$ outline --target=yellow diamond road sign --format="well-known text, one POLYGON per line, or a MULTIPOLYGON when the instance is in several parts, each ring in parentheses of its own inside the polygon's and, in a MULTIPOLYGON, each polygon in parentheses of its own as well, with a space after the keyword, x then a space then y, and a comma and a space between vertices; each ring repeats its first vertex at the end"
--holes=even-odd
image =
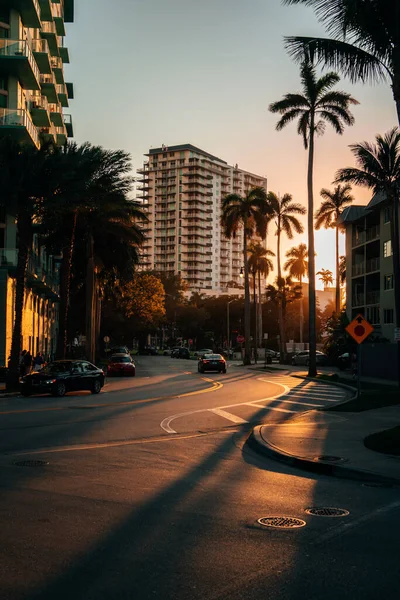
POLYGON ((358 344, 362 343, 374 330, 373 326, 362 316, 364 315, 358 314, 353 320, 346 328, 346 330, 353 338, 358 344))

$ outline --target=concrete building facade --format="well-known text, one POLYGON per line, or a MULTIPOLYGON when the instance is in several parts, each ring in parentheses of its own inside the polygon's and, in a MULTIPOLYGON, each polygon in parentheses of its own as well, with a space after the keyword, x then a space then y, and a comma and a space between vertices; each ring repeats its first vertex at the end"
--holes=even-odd
MULTIPOLYGON (((25 144, 29 144, 39 148, 43 139, 62 146, 73 134, 71 117, 63 112, 73 95, 73 86, 64 79, 64 64, 69 63, 69 53, 64 41, 66 22, 73 22, 74 12, 74 0, 2 0, 0 4, 0 137, 9 136, 25 144)), ((54 354, 57 331, 58 295, 59 291, 57 258, 46 254, 45 248, 39 246, 36 234, 29 258, 24 308, 21 345, 33 354, 40 350, 49 355, 54 354)), ((15 274, 17 262, 15 215, 0 191, 0 365, 6 365, 10 351, 15 305, 15 274)))
POLYGON ((190 291, 213 291, 217 293, 225 292, 235 285, 242 285, 240 274, 243 263, 242 233, 238 231, 235 238, 227 239, 223 234, 221 226, 221 201, 228 193, 236 193, 243 196, 253 187, 266 187, 268 182, 265 178, 229 165, 224 161, 190 144, 169 147, 163 146, 149 151, 142 169, 138 170, 140 178, 137 197, 141 200, 149 219, 146 229, 147 240, 141 252, 141 269, 149 269, 178 274, 187 282, 190 291))

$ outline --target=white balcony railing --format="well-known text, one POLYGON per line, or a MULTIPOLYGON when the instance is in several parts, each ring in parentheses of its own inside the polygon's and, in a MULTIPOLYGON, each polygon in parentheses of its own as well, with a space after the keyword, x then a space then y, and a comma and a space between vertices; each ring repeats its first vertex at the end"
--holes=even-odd
POLYGON ((33 52, 50 54, 49 53, 48 43, 46 39, 32 39, 30 43, 31 43, 31 47, 33 52))
POLYGON ((19 57, 26 57, 34 74, 36 79, 39 80, 40 72, 34 57, 30 46, 27 40, 22 40, 0 39, 0 56, 19 57))
POLYGON ((0 108, 0 127, 25 127, 34 143, 38 148, 39 144, 39 136, 37 128, 36 128, 26 110, 22 109, 6 109, 0 108))
POLYGON ((40 108, 47 111, 49 110, 49 105, 46 96, 42 95, 40 91, 32 91, 30 95, 31 106, 31 110, 33 108, 40 108))
POLYGON ((48 34, 52 34, 57 35, 56 28, 54 21, 43 21, 42 24, 41 31, 48 34))

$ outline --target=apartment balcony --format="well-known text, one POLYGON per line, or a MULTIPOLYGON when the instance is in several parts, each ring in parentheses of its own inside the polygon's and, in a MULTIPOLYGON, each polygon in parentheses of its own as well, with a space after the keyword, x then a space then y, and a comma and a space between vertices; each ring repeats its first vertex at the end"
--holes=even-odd
POLYGON ((6 109, 0 108, 0 136, 10 136, 24 143, 33 143, 38 149, 40 145, 38 130, 33 123, 30 116, 26 110, 22 109, 6 109))
POLYGON ((52 14, 58 36, 64 37, 66 34, 64 23, 64 18, 62 6, 61 2, 56 2, 52 1, 52 14))
POLYGON ((363 230, 359 230, 361 231, 353 232, 352 239, 352 246, 354 247, 365 243, 366 239, 365 231, 363 230))
MULTIPOLYGON (((74 22, 74 0, 64 0, 64 20, 66 23, 70 23, 74 22)), ((56 3, 60 1, 61 0, 52 0, 56 3)))
POLYGON ((2 3, 8 9, 15 9, 20 13, 22 22, 25 27, 34 28, 41 28, 40 8, 38 0, 3 0, 2 3))
POLYGON ((50 111, 48 103, 47 98, 37 91, 31 97, 31 101, 30 112, 33 124, 37 127, 47 127, 51 125, 50 116, 50 111))
POLYGON ((381 258, 377 257, 366 260, 366 267, 365 272, 368 273, 379 271, 380 267, 380 259, 381 258))
POLYGON ((50 55, 47 40, 43 39, 35 39, 31 41, 31 46, 34 57, 39 68, 40 73, 47 74, 51 74, 52 71, 50 61, 50 55))
POLYGON ((40 82, 41 86, 42 94, 46 96, 49 103, 52 104, 58 104, 58 98, 56 90, 56 85, 55 78, 53 73, 49 74, 40 74, 40 82))
POLYGON ((70 114, 64 114, 63 116, 68 138, 70 138, 74 137, 73 132, 73 127, 72 118, 70 114))
POLYGON ((69 106, 68 99, 68 94, 66 86, 66 84, 57 84, 56 82, 56 91, 58 99, 62 107, 64 107, 64 108, 69 106))
POLYGON ((59 48, 59 54, 64 64, 68 64, 70 63, 69 52, 67 47, 61 46, 59 48))
POLYGON ((63 126, 64 124, 64 115, 63 115, 61 107, 59 103, 49 103, 48 105, 50 113, 50 117, 52 122, 55 126, 63 126))
POLYGON ((40 128, 40 133, 44 140, 44 141, 48 142, 57 143, 57 128, 51 123, 49 127, 46 127, 40 128))
POLYGON ((379 304, 380 302, 380 292, 379 290, 375 290, 366 293, 366 304, 369 305, 379 304))
POLYGON ((366 230, 365 235, 366 242, 372 241, 380 238, 380 227, 376 225, 371 227, 366 230))
POLYGON ((51 64, 52 70, 55 76, 56 83, 61 85, 65 84, 64 77, 63 64, 61 58, 58 56, 51 56, 51 64))
POLYGON ((40 9, 41 13, 41 17, 42 21, 52 21, 53 19, 52 11, 51 6, 51 1, 49 0, 39 0, 40 9))
POLYGON ((354 264, 352 267, 352 277, 356 277, 364 274, 365 272, 365 263, 361 263, 357 264, 354 264))
POLYGON ((27 285, 39 293, 51 298, 54 300, 59 300, 59 279, 58 274, 53 273, 44 266, 39 256, 33 253, 30 253, 28 261, 27 280, 27 285))
POLYGON ((363 294, 354 294, 352 298, 352 307, 359 307, 364 306, 365 302, 365 295, 363 294))
POLYGON ((59 127, 55 127, 56 131, 56 142, 58 146, 63 146, 66 144, 68 136, 67 131, 65 126, 57 126, 59 127))
POLYGON ((49 48, 50 54, 53 56, 59 56, 59 50, 58 35, 55 23, 54 21, 46 21, 42 23, 42 27, 40 31, 40 34, 42 38, 47 40, 49 48))
POLYGON ((0 75, 14 76, 18 79, 20 84, 23 89, 32 90, 36 90, 40 89, 39 79, 40 77, 40 72, 29 44, 26 40, 20 40, 0 39, 0 75))

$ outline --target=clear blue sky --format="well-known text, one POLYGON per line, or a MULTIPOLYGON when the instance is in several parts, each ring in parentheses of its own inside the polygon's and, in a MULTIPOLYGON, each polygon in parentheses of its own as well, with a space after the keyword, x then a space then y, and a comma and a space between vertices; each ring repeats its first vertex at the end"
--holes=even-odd
MULTIPOLYGON (((275 132, 276 116, 267 111, 268 105, 286 93, 300 89, 298 67, 285 52, 282 39, 284 35, 311 35, 324 33, 312 11, 302 6, 283 7, 279 0, 115 0, 75 0, 75 23, 67 27, 67 44, 70 50, 71 64, 66 69, 67 81, 74 81, 75 100, 70 103, 77 142, 88 141, 111 148, 123 148, 131 153, 134 170, 142 164, 144 154, 151 147, 189 142, 243 168, 268 177, 268 189, 280 193, 290 192, 298 202, 306 204, 306 154, 294 123, 281 132, 275 132)), ((373 140, 375 133, 382 133, 397 124, 394 104, 389 85, 370 86, 352 85, 344 79, 338 87, 352 93, 362 104, 354 109, 356 124, 339 137, 328 127, 323 138, 318 138, 315 171, 316 207, 319 203, 319 189, 330 186, 336 169, 354 164, 348 145, 361 140, 373 140)), ((334 232, 316 232, 317 268, 334 268, 334 232)), ((369 198, 368 191, 353 189, 357 202, 364 204, 369 198)), ((304 234, 284 244, 284 250, 306 239, 304 234)), ((277 240, 271 236, 269 244, 273 250, 277 240)))

